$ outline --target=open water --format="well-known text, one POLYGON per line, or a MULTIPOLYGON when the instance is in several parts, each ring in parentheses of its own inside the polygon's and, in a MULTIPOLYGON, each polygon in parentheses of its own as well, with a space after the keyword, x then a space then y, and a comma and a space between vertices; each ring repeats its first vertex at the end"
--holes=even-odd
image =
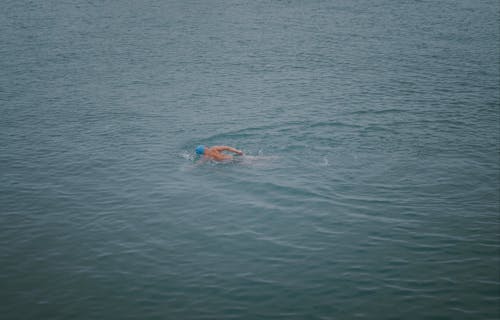
POLYGON ((377 0, 352 0, 76 1, 6 1, 1 2, 0 19, 0 308, 1 319, 498 319, 500 315, 500 221, 499 217, 500 139, 500 8, 497 0, 377 0), (195 165, 194 149, 197 144, 234 146, 251 155, 235 163, 195 165))

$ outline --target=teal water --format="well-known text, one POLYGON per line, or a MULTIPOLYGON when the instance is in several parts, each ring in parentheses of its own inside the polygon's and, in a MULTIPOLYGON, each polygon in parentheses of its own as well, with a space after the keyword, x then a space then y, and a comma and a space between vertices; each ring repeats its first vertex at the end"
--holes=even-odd
POLYGON ((500 315, 500 186, 500 14, 497 0, 418 1, 272 0, 242 1, 7 1, 0 11, 0 309, 1 319, 498 319, 500 315), (250 157, 234 163, 194 165, 194 146, 224 144, 244 150, 250 157))

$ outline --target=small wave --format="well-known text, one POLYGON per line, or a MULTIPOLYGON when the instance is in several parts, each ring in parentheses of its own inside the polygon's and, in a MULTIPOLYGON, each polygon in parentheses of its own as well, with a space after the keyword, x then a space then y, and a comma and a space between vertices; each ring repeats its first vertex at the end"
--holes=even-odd
POLYGON ((337 121, 323 121, 319 122, 308 124, 309 128, 329 127, 342 128, 358 128, 362 127, 360 125, 343 122, 337 121))
POLYGON ((356 115, 375 114, 373 115, 382 114, 390 114, 403 113, 407 112, 406 110, 394 108, 390 108, 392 109, 372 110, 361 110, 350 112, 348 113, 352 115, 356 115))
POLYGON ((288 132, 296 130, 297 126, 308 126, 310 122, 302 120, 300 121, 287 121, 283 122, 266 124, 266 125, 248 127, 234 130, 230 130, 222 132, 218 132, 209 136, 200 141, 209 144, 210 141, 214 141, 217 143, 221 143, 218 141, 225 141, 239 139, 247 139, 257 137, 261 137, 270 133, 271 132, 277 132, 281 133, 288 132))

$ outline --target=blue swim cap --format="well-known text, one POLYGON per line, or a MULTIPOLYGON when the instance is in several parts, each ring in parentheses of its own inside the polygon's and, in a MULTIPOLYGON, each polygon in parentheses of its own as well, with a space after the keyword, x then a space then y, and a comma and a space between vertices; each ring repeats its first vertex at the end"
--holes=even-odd
POLYGON ((204 154, 205 148, 206 147, 202 145, 198 145, 200 146, 196 147, 195 152, 196 150, 196 154, 200 154, 198 155, 204 154))

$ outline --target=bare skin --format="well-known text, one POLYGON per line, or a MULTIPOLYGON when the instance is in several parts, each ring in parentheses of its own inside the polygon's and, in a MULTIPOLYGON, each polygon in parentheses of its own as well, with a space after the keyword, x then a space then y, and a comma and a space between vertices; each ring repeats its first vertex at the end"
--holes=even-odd
POLYGON ((226 151, 234 153, 238 155, 243 155, 243 152, 234 148, 227 146, 213 146, 211 147, 206 147, 203 154, 203 160, 225 161, 229 161, 233 159, 232 155, 225 154, 221 152, 226 151))

